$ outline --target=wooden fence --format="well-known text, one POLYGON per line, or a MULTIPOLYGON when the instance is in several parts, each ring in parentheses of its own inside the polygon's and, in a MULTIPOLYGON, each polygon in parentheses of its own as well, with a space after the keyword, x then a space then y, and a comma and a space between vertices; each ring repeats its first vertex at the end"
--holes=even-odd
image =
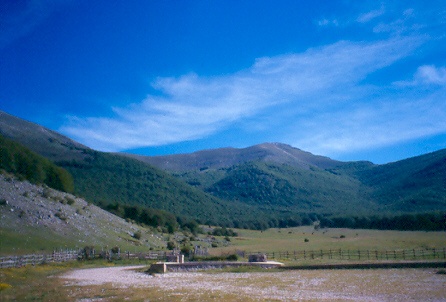
POLYGON ((166 259, 168 255, 174 253, 171 251, 152 251, 144 253, 132 253, 127 251, 123 252, 118 251, 114 252, 110 250, 103 250, 99 251, 91 250, 87 258, 84 249, 78 250, 67 250, 53 251, 52 253, 34 254, 15 256, 10 256, 0 257, 0 268, 20 267, 28 265, 36 265, 49 263, 61 262, 84 259, 105 259, 112 260, 127 259, 150 260, 161 260, 166 259))
POLYGON ((64 250, 62 251, 53 251, 52 253, 44 254, 32 254, 28 255, 12 256, 0 257, 0 268, 21 267, 21 266, 43 264, 53 262, 63 262, 78 259, 79 251, 77 250, 64 250))
MULTIPOLYGON (((242 251, 237 251, 237 254, 242 257, 247 257, 253 254, 265 254, 268 259, 283 260, 311 260, 324 259, 328 262, 342 260, 365 261, 383 261, 381 260, 414 261, 427 260, 446 259, 446 248, 432 248, 430 249, 390 250, 381 251, 375 250, 313 250, 295 251, 273 252, 266 253, 262 252, 252 253, 246 253, 242 251)), ((51 253, 0 257, 0 268, 19 267, 27 265, 35 265, 53 262, 62 262, 80 259, 99 259, 99 258, 111 260, 126 259, 137 259, 141 261, 154 260, 165 260, 167 256, 176 253, 180 251, 153 251, 142 253, 132 253, 128 251, 120 252, 122 251, 102 250, 97 252, 93 249, 87 258, 84 249, 80 250, 66 250, 54 251, 51 253)))
POLYGON ((290 251, 263 253, 261 252, 248 254, 266 254, 268 259, 285 260, 314 260, 318 259, 335 260, 377 261, 386 260, 425 260, 446 259, 446 248, 432 248, 430 249, 421 249, 399 250, 386 250, 382 251, 374 250, 344 250, 340 249, 334 250, 318 250, 290 251))

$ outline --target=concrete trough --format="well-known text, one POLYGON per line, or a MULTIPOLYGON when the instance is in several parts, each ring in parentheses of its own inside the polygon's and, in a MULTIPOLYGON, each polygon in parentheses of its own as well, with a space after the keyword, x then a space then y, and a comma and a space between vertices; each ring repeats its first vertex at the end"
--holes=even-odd
POLYGON ((240 267, 258 267, 266 269, 282 267, 285 265, 282 263, 273 261, 259 262, 254 262, 220 261, 201 261, 199 262, 186 262, 182 263, 174 262, 168 262, 156 263, 151 265, 148 271, 150 273, 163 273, 170 272, 189 271, 193 271, 211 269, 219 269, 231 267, 235 268, 240 267))

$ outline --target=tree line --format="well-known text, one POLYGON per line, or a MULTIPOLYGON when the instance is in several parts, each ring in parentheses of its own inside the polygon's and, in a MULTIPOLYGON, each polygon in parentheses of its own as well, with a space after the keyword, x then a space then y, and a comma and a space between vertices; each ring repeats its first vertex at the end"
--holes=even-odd
POLYGON ((54 189, 71 193, 74 191, 74 186, 73 179, 70 173, 64 169, 56 165, 47 159, 33 152, 20 144, 15 142, 0 135, 0 169, 17 176, 21 180, 27 180, 32 183, 37 184, 45 184, 54 189))
POLYGON ((446 231, 446 212, 436 212, 432 213, 403 214, 392 216, 348 217, 340 217, 326 218, 322 217, 320 220, 321 227, 343 228, 362 229, 392 230, 413 231, 419 230, 424 231, 446 231))
POLYGON ((169 212, 162 210, 145 207, 142 207, 134 205, 123 205, 116 202, 103 206, 104 209, 122 218, 132 220, 135 222, 156 228, 160 227, 164 232, 173 233, 181 228, 181 229, 189 231, 194 234, 198 233, 200 230, 199 224, 195 220, 177 216, 169 212))

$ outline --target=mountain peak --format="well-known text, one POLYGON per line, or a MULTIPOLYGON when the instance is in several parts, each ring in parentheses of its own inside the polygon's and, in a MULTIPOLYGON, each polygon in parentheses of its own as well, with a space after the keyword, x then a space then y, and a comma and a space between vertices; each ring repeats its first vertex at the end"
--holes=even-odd
POLYGON ((182 172, 194 170, 212 168, 217 169, 222 168, 226 168, 248 162, 257 161, 271 162, 309 169, 310 165, 325 169, 339 165, 339 162, 326 157, 314 155, 309 152, 303 151, 286 144, 274 142, 268 142, 244 148, 234 148, 230 147, 198 151, 193 153, 158 156, 144 156, 127 154, 128 156, 133 157, 162 169, 175 172, 182 172))

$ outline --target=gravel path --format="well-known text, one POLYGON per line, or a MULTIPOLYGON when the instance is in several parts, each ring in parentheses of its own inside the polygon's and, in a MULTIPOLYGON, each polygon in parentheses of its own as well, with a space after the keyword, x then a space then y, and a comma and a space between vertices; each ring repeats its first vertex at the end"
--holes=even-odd
POLYGON ((200 293, 231 293, 257 301, 269 300, 282 301, 321 300, 330 301, 446 301, 446 276, 435 274, 436 269, 340 270, 293 271, 275 272, 245 273, 206 273, 202 272, 190 273, 170 273, 152 276, 137 271, 141 266, 115 267, 74 270, 62 276, 67 285, 78 286, 113 284, 113 287, 130 290, 134 287, 154 288, 187 298, 188 295, 200 293))
POLYGON ((110 283, 117 287, 140 286, 148 285, 150 281, 153 277, 147 274, 134 271, 145 267, 147 266, 128 266, 126 267, 107 267, 103 268, 81 269, 71 271, 60 277, 67 280, 69 285, 85 286, 92 285, 98 285, 110 283))

